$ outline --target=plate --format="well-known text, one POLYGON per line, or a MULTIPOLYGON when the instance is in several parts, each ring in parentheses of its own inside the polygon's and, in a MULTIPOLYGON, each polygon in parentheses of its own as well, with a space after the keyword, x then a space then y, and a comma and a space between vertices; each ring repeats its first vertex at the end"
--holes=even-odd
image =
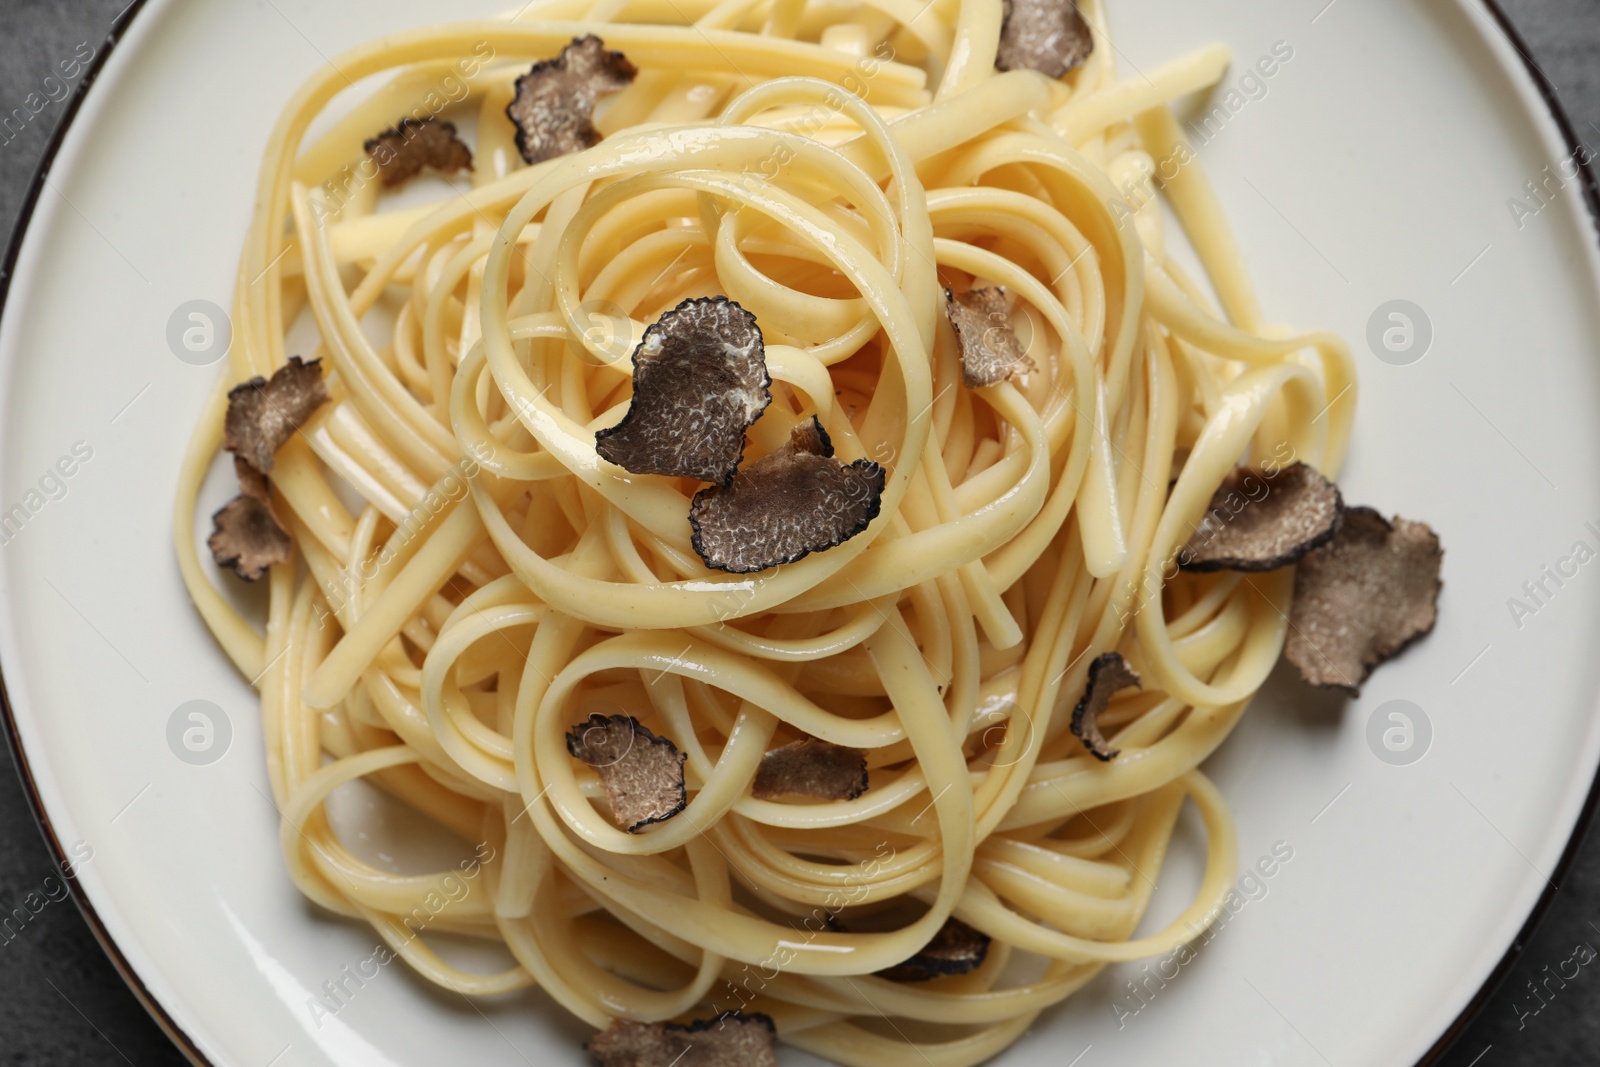
MULTIPOLYGON (((1548 893, 1587 811, 1600 750, 1600 396, 1600 258, 1585 201, 1587 154, 1557 117, 1493 9, 1463 0, 1374 5, 1321 0, 1123 0, 1112 7, 1126 73, 1219 38, 1236 51, 1226 85, 1185 117, 1276 319, 1340 331, 1358 350, 1364 395, 1344 484, 1347 499, 1431 522, 1448 548, 1439 628, 1347 702, 1311 694, 1279 673, 1209 769, 1238 813, 1242 863, 1236 908, 1183 959, 1110 969, 999 1059, 1009 1067, 1151 1063, 1410 1064, 1435 1054, 1548 893)), ((11 730, 46 827, 98 934, 157 1016, 196 1061, 235 1067, 466 1062, 581 1064, 583 1030, 538 993, 475 1004, 430 990, 395 966, 359 978, 375 935, 306 906, 282 870, 251 691, 214 645, 185 597, 168 541, 174 478, 191 422, 218 369, 176 358, 168 333, 188 327, 192 300, 227 305, 265 131, 299 81, 343 49, 385 31, 438 20, 436 3, 332 4, 285 0, 250 5, 151 0, 121 23, 43 178, 11 273, 0 334, 0 643, 11 730), (347 991, 336 1015, 310 1008, 328 982, 347 991)), ((1162 878, 1151 921, 1173 913, 1196 873, 1199 834, 1187 827, 1162 878)), ((383 854, 405 830, 380 804, 356 795, 345 805, 371 851, 383 854)), ((460 0, 451 17, 493 14, 494 0, 460 0)), ((786 1067, 818 1062, 785 1050, 786 1067)))

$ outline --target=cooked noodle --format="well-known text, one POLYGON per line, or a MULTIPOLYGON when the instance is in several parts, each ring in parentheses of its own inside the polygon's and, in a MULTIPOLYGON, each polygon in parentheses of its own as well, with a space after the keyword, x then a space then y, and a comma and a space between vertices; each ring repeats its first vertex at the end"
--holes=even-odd
POLYGON ((1119 81, 1100 3, 1081 3, 1097 42, 1088 64, 1060 80, 994 68, 1002 5, 988 2, 548 0, 517 17, 396 33, 339 56, 300 89, 270 135, 237 279, 229 370, 206 405, 183 469, 176 510, 178 559, 194 601, 224 649, 260 692, 269 773, 291 877, 317 905, 367 922, 423 977, 473 996, 537 986, 588 1024, 700 1017, 736 1007, 769 1014, 784 1041, 844 1064, 959 1066, 991 1058, 1108 963, 1156 956, 1189 940, 1216 915, 1236 873, 1235 832, 1221 796, 1196 767, 1226 738, 1280 655, 1294 573, 1181 575, 1170 562, 1241 457, 1338 470, 1354 408, 1352 364, 1337 337, 1268 328, 1216 197, 1165 104, 1220 78, 1228 57, 1220 46, 1119 81), (686 297, 725 294, 754 314, 765 335, 774 402, 750 431, 747 463, 815 412, 845 461, 866 457, 888 469, 880 515, 864 534, 780 568, 742 577, 705 569, 690 545, 689 480, 631 475, 597 459, 593 435, 627 410, 632 352, 647 325, 686 297), (279 367, 290 353, 325 359, 332 399, 276 456, 273 505, 295 540, 295 560, 269 571, 265 636, 222 595, 195 538, 199 487, 218 457, 228 386, 279 367), (625 53, 642 74, 596 114, 606 138, 591 150, 524 167, 504 113, 517 75, 586 32, 625 53), (494 856, 479 883, 407 923, 452 872, 409 877, 370 866, 340 842, 324 806, 334 789, 364 777, 494 856), (593 711, 632 715, 687 753, 688 808, 637 834, 613 825, 596 774, 567 754, 563 734, 593 711), (363 169, 362 143, 445 85, 457 121, 477 120, 473 189, 392 211, 363 169), (981 390, 963 387, 942 289, 1003 284, 1035 369, 981 390), (749 786, 767 749, 806 735, 866 751, 872 784, 858 799, 805 803, 754 799, 749 786), (1135 937, 1186 798, 1207 831, 1206 871, 1187 908, 1157 932, 1135 937), (1144 678, 1100 719, 1120 756, 1101 764, 1068 729, 1091 660, 1118 649, 1144 678), (986 963, 969 974, 916 985, 871 976, 919 951, 952 915, 994 938, 986 963), (464 973, 429 946, 439 932, 503 942, 510 966, 499 974, 464 973), (1169 219, 1181 223, 1220 305, 1166 253, 1169 219), (285 337, 308 314, 320 347, 291 349, 285 337), (367 77, 355 105, 332 99, 367 77))

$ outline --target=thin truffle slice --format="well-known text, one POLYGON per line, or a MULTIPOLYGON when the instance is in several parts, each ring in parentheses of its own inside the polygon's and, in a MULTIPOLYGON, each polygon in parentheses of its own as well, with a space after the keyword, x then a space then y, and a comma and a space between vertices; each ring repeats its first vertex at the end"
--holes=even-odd
POLYGON ((377 164, 380 180, 385 187, 395 187, 408 181, 427 167, 446 173, 474 169, 471 149, 459 138, 455 124, 431 117, 420 120, 409 117, 365 142, 365 151, 377 164))
POLYGON ((999 70, 1033 69, 1051 78, 1058 78, 1086 62, 1095 47, 1092 31, 1073 0, 1004 0, 1001 36, 995 64, 999 70))
POLYGON ((806 796, 821 800, 851 800, 860 796, 868 787, 868 773, 865 754, 859 750, 841 746, 813 738, 806 738, 769 751, 763 757, 752 787, 753 796, 762 800, 791 795, 806 796))
POLYGON ((1003 286, 970 290, 957 294, 946 288, 946 311, 960 345, 963 383, 970 388, 988 386, 1035 367, 1010 324, 1008 307, 1003 286))
POLYGON ((1096 722, 1116 693, 1126 688, 1141 686, 1140 678, 1120 653, 1108 652, 1096 658, 1090 665, 1085 693, 1076 706, 1071 721, 1071 732, 1080 739, 1093 756, 1102 761, 1111 761, 1121 750, 1110 749, 1096 722))
POLYGON ((664 1023, 645 1024, 617 1018, 585 1044, 586 1049, 601 1067, 776 1067, 776 1025, 768 1015, 735 1011, 687 1025, 664 1023))
POLYGON ((292 543, 290 536, 276 517, 270 504, 267 478, 240 457, 235 457, 235 467, 242 491, 213 515, 214 529, 207 542, 217 565, 230 568, 245 581, 257 581, 271 565, 288 561, 291 557, 292 543))
POLYGON ((269 505, 241 493, 213 514, 214 530, 207 543, 218 566, 230 567, 242 580, 255 582, 274 564, 286 562, 290 558, 292 545, 290 537, 278 522, 269 505))
POLYGON ((603 138, 591 121, 598 97, 628 87, 639 71, 620 51, 608 51, 600 37, 587 35, 575 38, 557 57, 535 63, 515 84, 515 94, 505 113, 516 127, 516 144, 524 160, 531 164, 590 148, 603 138))
POLYGON ((235 455, 234 460, 235 475, 240 487, 240 495, 264 502, 268 502, 270 482, 267 476, 252 466, 243 457, 235 455))
POLYGON ((225 419, 223 448, 243 459, 262 474, 270 473, 276 451, 328 398, 320 359, 305 362, 293 355, 269 380, 256 376, 233 388, 228 394, 229 404, 225 419))
POLYGON ((598 771, 615 820, 630 834, 675 816, 687 806, 684 767, 685 757, 669 739, 659 737, 631 716, 594 714, 568 732, 566 740, 569 753, 598 771))
POLYGON ((724 296, 687 299, 648 328, 633 354, 633 397, 628 411, 617 425, 596 432, 596 449, 602 457, 634 473, 689 477, 722 485, 729 484, 743 456, 745 432, 772 401, 763 338, 754 316, 724 296))
POLYGON ((1298 462, 1271 475, 1247 468, 1236 468, 1215 492, 1208 510, 1178 558, 1181 569, 1199 572, 1226 570, 1250 572, 1271 571, 1294 563, 1334 538, 1343 519, 1343 500, 1337 487, 1309 465, 1298 462))
POLYGON ((878 977, 899 982, 919 982, 945 976, 964 974, 977 969, 985 960, 991 941, 991 937, 958 920, 951 917, 928 944, 915 955, 900 964, 876 973, 878 977))
POLYGON ((1297 572, 1285 655, 1311 685, 1341 689, 1354 696, 1374 669, 1431 631, 1436 623, 1443 553, 1437 534, 1425 524, 1396 517, 1392 523, 1370 507, 1347 508, 1339 532, 1330 543, 1304 557, 1297 572))
POLYGON ((833 458, 832 442, 815 417, 796 427, 785 445, 737 473, 728 487, 709 487, 696 494, 689 511, 693 546, 708 567, 734 573, 750 573, 799 560, 810 553, 835 547, 865 530, 879 514, 885 479, 884 468, 863 458, 847 465, 833 458))

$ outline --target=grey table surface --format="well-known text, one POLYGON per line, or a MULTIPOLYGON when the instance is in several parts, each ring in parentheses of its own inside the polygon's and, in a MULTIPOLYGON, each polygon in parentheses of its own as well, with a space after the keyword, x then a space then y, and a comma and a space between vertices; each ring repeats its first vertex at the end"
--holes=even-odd
MULTIPOLYGON (((0 1062, 9 1065, 177 1065, 186 1062, 141 1007, 102 952, 78 911, 67 903, 53 903, 11 939, 0 939, 0 1062)), ((1600 838, 1586 841, 1540 928, 1524 947, 1519 962, 1443 1061, 1445 1067, 1504 1067, 1600 1064, 1600 978, 1586 970, 1571 983, 1534 1001, 1528 986, 1586 942, 1600 947, 1600 838)), ((96 47, 128 0, 0 0, 0 113, 10 114, 81 41, 96 47)), ((1600 135, 1600 0, 1502 0, 1505 9, 1527 42, 1532 57, 1554 85, 1580 133, 1600 135)), ((0 912, 8 912, 55 870, 16 775, 0 771, 0 912)), ((53 102, 15 137, 0 132, 0 222, 9 240, 31 178, 63 109, 53 102)), ((1385 0, 1342 0, 1351 4, 1385 0)))

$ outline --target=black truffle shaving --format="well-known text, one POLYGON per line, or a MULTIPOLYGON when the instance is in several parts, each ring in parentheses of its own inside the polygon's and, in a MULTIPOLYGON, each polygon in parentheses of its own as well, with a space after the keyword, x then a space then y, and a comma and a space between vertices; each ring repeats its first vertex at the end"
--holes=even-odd
POLYGON ((304 362, 295 355, 268 380, 257 376, 233 388, 228 395, 229 403, 224 422, 223 448, 235 454, 235 471, 242 491, 213 515, 213 532, 206 541, 215 562, 247 581, 256 581, 274 564, 288 561, 292 552, 292 539, 271 507, 268 478, 276 451, 328 398, 319 360, 304 362))
POLYGON ((670 819, 687 807, 683 755, 669 739, 659 737, 630 716, 594 714, 568 732, 565 739, 570 754, 598 771, 615 821, 629 833, 635 833, 649 825, 670 819))
POLYGON ((1009 320, 1009 311, 1003 286, 970 290, 957 294, 946 288, 946 311, 960 345, 963 383, 970 388, 985 387, 1032 369, 1036 366, 1027 355, 1009 320))
POLYGON ((1121 750, 1110 749, 1096 722, 1116 693, 1126 688, 1140 686, 1140 678, 1120 653, 1108 652, 1098 657, 1090 664, 1085 692, 1074 710, 1071 722, 1071 732, 1080 739, 1093 756, 1102 761, 1111 761, 1121 750))
POLYGON ((1210 507, 1177 559, 1182 569, 1198 572, 1226 570, 1249 572, 1271 571, 1292 564, 1335 537, 1345 512, 1339 488, 1305 463, 1296 463, 1272 474, 1241 467, 1232 472, 1213 496, 1210 507))
POLYGON ((846 465, 833 458, 832 443, 815 417, 793 430, 789 443, 738 472, 727 488, 711 487, 696 493, 689 512, 693 546, 708 567, 734 573, 750 573, 797 561, 810 553, 836 547, 865 530, 879 514, 886 474, 878 464, 862 459, 846 465))
POLYGON ((768 1015, 733 1011, 686 1025, 667 1023, 646 1024, 615 1018, 606 1029, 589 1040, 584 1047, 601 1067, 776 1067, 776 1025, 768 1015))
POLYGON ((267 478, 240 457, 235 457, 235 467, 242 491, 213 515, 214 529, 207 543, 216 564, 232 569, 237 576, 246 581, 256 581, 274 564, 286 562, 291 558, 292 541, 271 507, 267 478))
POLYGON ((256 376, 233 388, 228 395, 229 403, 225 418, 223 448, 243 459, 262 474, 270 474, 277 449, 328 399, 320 359, 304 362, 297 356, 291 356, 286 364, 275 371, 270 380, 256 376))
POLYGON ((1347 508, 1341 527, 1331 542, 1307 555, 1298 568, 1285 655, 1308 683, 1357 695, 1372 671, 1430 632, 1436 623, 1443 553, 1437 534, 1425 524, 1397 518, 1391 522, 1370 507, 1347 508))
POLYGON ((771 799, 783 796, 799 795, 821 800, 852 800, 864 793, 868 786, 867 762, 863 752, 813 738, 806 738, 769 751, 764 755, 753 783, 752 794, 759 799, 771 799))
POLYGON ((984 961, 991 943, 991 937, 952 917, 922 950, 903 963, 876 973, 878 977, 899 982, 919 982, 941 977, 968 973, 978 968, 984 961))
POLYGON ((1001 70, 1033 69, 1051 78, 1058 78, 1086 62, 1095 47, 1092 31, 1073 0, 1005 0, 1000 42, 996 57, 996 67, 1001 70))
POLYGON ((575 38, 557 57, 535 63, 515 84, 515 94, 505 113, 516 128, 516 144, 523 159, 531 164, 590 148, 603 138, 591 121, 598 97, 628 87, 637 75, 637 68, 619 51, 608 51, 600 37, 587 35, 575 38))
POLYGON ((746 431, 772 401, 762 335, 753 315, 723 296, 687 299, 648 328, 633 354, 633 397, 628 411, 617 425, 596 432, 597 453, 633 473, 689 477, 722 485, 729 484, 743 455, 746 431))
POLYGON ((431 117, 419 120, 409 117, 365 142, 364 149, 377 165, 380 179, 384 186, 390 188, 404 184, 427 167, 445 173, 473 169, 472 151, 459 138, 454 124, 431 117))

